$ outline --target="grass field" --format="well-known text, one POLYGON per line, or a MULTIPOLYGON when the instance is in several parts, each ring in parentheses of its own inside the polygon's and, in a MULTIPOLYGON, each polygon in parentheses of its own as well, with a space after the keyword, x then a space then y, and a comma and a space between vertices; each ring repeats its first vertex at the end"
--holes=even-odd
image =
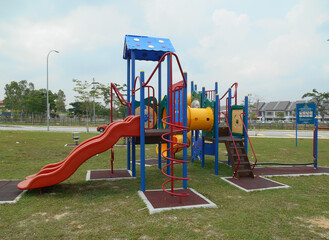
MULTIPOLYGON (((188 186, 193 188, 218 205, 218 209, 198 209, 169 211, 151 215, 137 193, 140 188, 139 168, 137 165, 137 179, 130 180, 85 182, 86 171, 90 169, 107 169, 110 165, 110 152, 105 152, 86 161, 69 179, 58 185, 44 189, 41 196, 37 190, 30 190, 15 204, 0 204, 0 239, 169 239, 329 239, 329 176, 272 177, 273 180, 289 185, 291 188, 247 193, 224 182, 220 177, 232 175, 232 170, 224 164, 220 164, 220 176, 214 176, 214 158, 207 156, 205 169, 199 162, 188 163, 188 186)), ((60 161, 66 157, 72 149, 63 145, 71 142, 72 133, 39 132, 0 131, 0 179, 21 179, 36 172, 46 164, 60 161)), ((312 139, 300 139, 296 149, 294 139, 254 138, 252 140, 260 162, 286 162, 295 163, 312 162, 312 139)), ((146 189, 158 189, 166 179, 155 166, 146 168, 146 189)), ((319 166, 329 166, 329 140, 319 140, 319 166)), ((126 168, 126 147, 116 146, 115 151, 115 168, 126 168)), ((146 156, 155 158, 154 145, 147 145, 146 156)), ((225 149, 224 145, 220 145, 220 158, 224 159, 225 149)), ((94 134, 81 133, 81 139, 91 138, 94 134)), ((178 181, 177 188, 182 185, 178 181)))

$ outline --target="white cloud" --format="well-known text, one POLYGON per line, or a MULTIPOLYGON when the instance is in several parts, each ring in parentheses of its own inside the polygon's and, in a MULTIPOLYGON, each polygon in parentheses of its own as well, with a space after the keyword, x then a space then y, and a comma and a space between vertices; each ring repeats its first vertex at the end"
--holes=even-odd
MULTIPOLYGON (((277 4, 271 3, 275 11, 270 18, 265 18, 267 9, 255 4, 251 6, 241 1, 239 6, 228 1, 208 0, 203 1, 177 0, 145 0, 132 4, 132 9, 127 9, 124 2, 101 6, 97 3, 89 4, 94 6, 80 6, 76 8, 68 7, 61 17, 45 18, 45 14, 31 18, 29 13, 11 21, 0 21, 0 57, 5 60, 0 63, 1 78, 7 81, 25 79, 35 82, 37 87, 44 87, 45 75, 45 57, 52 48, 61 51, 60 56, 51 56, 51 81, 59 86, 65 85, 69 93, 73 88, 68 82, 74 77, 84 80, 96 77, 98 81, 125 81, 125 64, 121 57, 124 34, 137 34, 170 38, 180 58, 182 66, 188 73, 188 78, 210 89, 214 87, 214 82, 218 81, 222 91, 238 80, 241 97, 246 93, 255 93, 261 96, 265 96, 270 100, 283 99, 288 95, 282 88, 294 88, 297 83, 317 84, 328 75, 328 58, 329 50, 324 23, 329 20, 328 7, 325 0, 302 0, 285 12, 277 4)), ((146 76, 155 68, 153 63, 137 62, 136 67, 136 74, 142 69, 146 70, 146 76)), ((285 9, 292 3, 284 3, 285 9)), ((1 79, 0 93, 4 83, 1 79)))
POLYGON ((293 76, 299 75, 305 66, 309 66, 312 61, 317 62, 318 59, 322 59, 326 53, 323 51, 322 36, 316 31, 320 25, 329 20, 329 15, 321 8, 322 6, 310 1, 301 1, 296 5, 283 18, 269 19, 264 19, 251 21, 247 14, 242 14, 224 9, 217 9, 213 11, 212 20, 212 25, 208 33, 199 42, 199 46, 190 52, 203 63, 204 72, 200 73, 201 77, 213 80, 218 79, 226 86, 235 81, 243 82, 242 87, 244 92, 263 91, 258 95, 267 94, 267 97, 274 99, 283 95, 283 86, 293 88, 297 84, 308 80, 293 76), (260 42, 258 36, 262 39, 260 42))
POLYGON ((327 64, 323 66, 323 70, 328 73, 329 73, 329 64, 327 64))
POLYGON ((213 21, 216 26, 216 30, 217 34, 221 34, 224 36, 222 37, 227 37, 231 38, 236 36, 239 37, 243 36, 248 33, 249 27, 249 19, 248 15, 244 14, 237 15, 235 12, 226 10, 224 9, 218 9, 220 10, 215 10, 212 16, 213 21), (233 37, 232 34, 236 34, 233 37))
POLYGON ((0 65, 1 78, 0 91, 0 100, 4 97, 3 91, 5 84, 11 81, 18 81, 25 79, 34 83, 37 89, 46 87, 46 58, 49 51, 55 49, 60 51, 59 56, 52 56, 50 60, 50 89, 56 92, 62 88, 67 95, 68 103, 73 101, 73 87, 72 78, 77 78, 91 81, 92 77, 96 77, 97 81, 105 83, 109 81, 120 81, 124 82, 124 75, 119 67, 125 63, 116 55, 121 56, 123 38, 125 34, 130 32, 132 17, 117 9, 115 6, 108 5, 106 6, 81 6, 68 11, 68 14, 60 17, 50 18, 40 21, 37 17, 33 20, 24 16, 17 18, 11 22, 0 21, 0 50, 2 59, 6 59, 0 65), (102 54, 103 49, 108 51, 107 57, 102 56, 96 57, 97 52, 102 54), (103 67, 97 69, 97 64, 103 67), (111 73, 114 67, 116 71, 111 73), (112 62, 112 58, 117 59, 112 62), (107 60, 107 64, 103 62, 107 60))
POLYGON ((0 30, 6 36, 5 40, 0 38, 0 51, 9 57, 21 61, 25 61, 29 58, 29 62, 43 63, 46 54, 52 49, 57 49, 64 52, 81 51, 92 51, 102 46, 109 46, 122 41, 122 36, 129 29, 131 18, 120 12, 116 8, 111 6, 91 7, 82 6, 74 10, 67 16, 63 18, 52 19, 40 22, 33 21, 22 18, 12 23, 1 23, 0 30))
POLYGON ((144 11, 144 18, 146 23, 150 28, 153 32, 167 36, 173 36, 175 35, 180 37, 184 36, 188 38, 196 37, 201 30, 202 30, 207 19, 204 14, 206 14, 200 9, 204 9, 204 7, 212 1, 207 1, 199 2, 201 1, 179 0, 181 1, 173 0, 169 0, 165 1, 161 0, 156 0, 152 1, 144 0, 142 4, 144 11))

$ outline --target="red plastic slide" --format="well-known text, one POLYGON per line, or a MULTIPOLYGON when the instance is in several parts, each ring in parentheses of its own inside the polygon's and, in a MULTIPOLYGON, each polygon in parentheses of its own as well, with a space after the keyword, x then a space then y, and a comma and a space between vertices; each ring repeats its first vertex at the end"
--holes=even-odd
POLYGON ((101 135, 91 138, 83 142, 70 153, 67 158, 60 162, 46 165, 37 173, 28 177, 17 185, 18 188, 23 190, 27 189, 40 188, 55 185, 67 179, 77 170, 80 165, 93 156, 103 152, 111 148, 121 137, 136 136, 140 136, 140 116, 129 116, 123 121, 116 121, 109 125, 101 135))

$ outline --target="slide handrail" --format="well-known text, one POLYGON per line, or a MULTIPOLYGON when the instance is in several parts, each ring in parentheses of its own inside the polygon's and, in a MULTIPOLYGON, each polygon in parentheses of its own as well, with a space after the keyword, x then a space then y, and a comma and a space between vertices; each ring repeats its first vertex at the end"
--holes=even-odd
POLYGON ((253 152, 254 158, 255 156, 255 161, 253 165, 252 169, 253 171, 255 167, 258 160, 257 159, 256 153, 255 152, 250 138, 247 130, 243 120, 242 115, 243 115, 247 114, 243 112, 243 113, 240 114, 240 118, 241 120, 246 134, 250 145, 253 152))
POLYGON ((231 129, 228 122, 228 118, 226 114, 223 111, 222 113, 225 117, 227 126, 228 126, 229 131, 231 139, 232 139, 233 143, 238 159, 239 160, 234 172, 233 177, 234 177, 237 171, 241 161, 237 148, 235 142, 231 129))
POLYGON ((120 102, 123 106, 127 106, 129 110, 129 114, 131 114, 131 103, 127 102, 119 91, 115 84, 113 83, 111 83, 111 124, 113 121, 113 89, 114 91, 114 92, 117 96, 120 102))
POLYGON ((233 83, 229 89, 224 93, 222 97, 219 98, 219 102, 221 100, 228 94, 230 88, 231 90, 234 86, 235 90, 234 93, 231 98, 234 99, 235 99, 235 105, 237 105, 237 93, 238 83, 236 82, 234 83, 233 83))

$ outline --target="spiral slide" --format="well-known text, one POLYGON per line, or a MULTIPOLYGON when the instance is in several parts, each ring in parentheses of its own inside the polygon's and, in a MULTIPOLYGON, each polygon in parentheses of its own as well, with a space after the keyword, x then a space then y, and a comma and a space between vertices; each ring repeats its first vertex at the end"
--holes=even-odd
POLYGON ((69 154, 67 158, 60 162, 47 165, 41 169, 38 173, 29 176, 17 185, 18 188, 22 190, 40 188, 55 185, 67 179, 78 169, 80 165, 93 156, 109 149, 122 137, 134 136, 136 137, 140 135, 140 116, 129 116, 123 121, 116 121, 109 125, 101 135, 91 138, 83 142, 69 154))

